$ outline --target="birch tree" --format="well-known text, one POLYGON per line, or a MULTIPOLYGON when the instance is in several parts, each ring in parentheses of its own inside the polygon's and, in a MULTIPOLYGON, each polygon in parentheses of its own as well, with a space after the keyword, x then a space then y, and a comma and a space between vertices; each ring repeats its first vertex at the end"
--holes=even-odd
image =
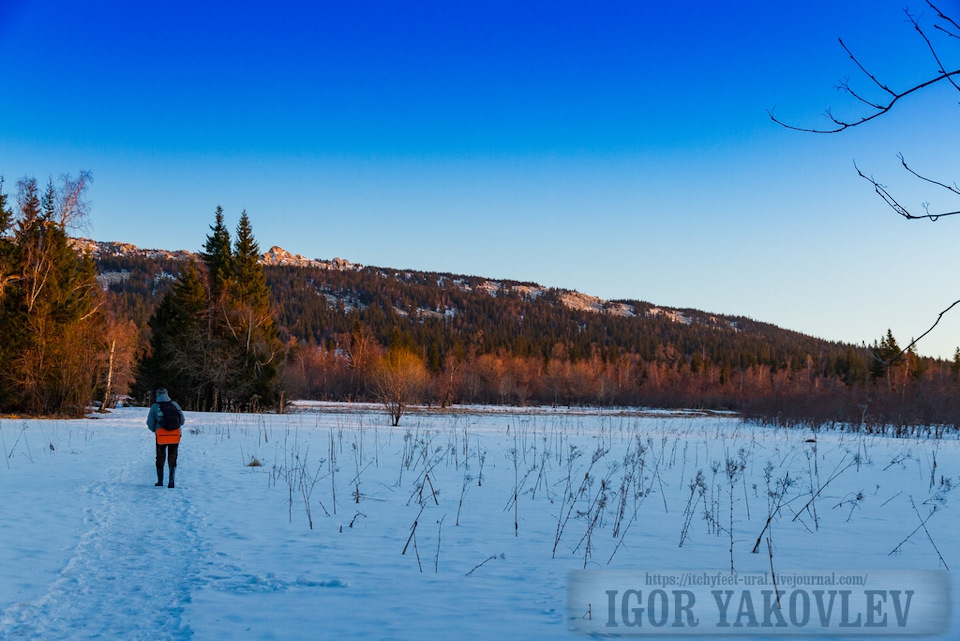
MULTIPOLYGON (((18 181, 17 206, 12 237, 4 240, 5 263, 3 296, 0 300, 0 328, 4 337, 0 350, 0 408, 37 414, 82 414, 91 400, 98 373, 96 368, 98 336, 102 328, 102 293, 96 283, 94 263, 88 255, 80 255, 71 246, 68 230, 82 225, 87 212, 84 193, 91 176, 83 171, 77 180, 64 175, 56 185, 51 179, 42 194, 34 177, 18 181)), ((9 225, 12 216, 3 214, 5 224, 9 225)))

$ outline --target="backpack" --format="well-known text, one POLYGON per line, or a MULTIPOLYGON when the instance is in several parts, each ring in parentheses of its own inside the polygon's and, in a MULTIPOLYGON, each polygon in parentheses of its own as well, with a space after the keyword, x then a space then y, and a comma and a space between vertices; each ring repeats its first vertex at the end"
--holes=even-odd
POLYGON ((177 430, 181 428, 180 417, 180 413, 172 401, 158 402, 157 423, 158 429, 173 430, 177 430))

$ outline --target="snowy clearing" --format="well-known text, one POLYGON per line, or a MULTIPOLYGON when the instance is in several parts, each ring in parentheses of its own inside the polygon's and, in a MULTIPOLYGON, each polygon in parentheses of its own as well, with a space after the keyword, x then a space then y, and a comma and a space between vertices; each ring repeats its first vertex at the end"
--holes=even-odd
MULTIPOLYGON (((960 560, 960 526, 954 489, 960 481, 960 445, 957 440, 908 440, 860 434, 775 429, 744 424, 733 416, 642 415, 635 412, 483 411, 410 413, 393 429, 378 408, 320 404, 289 415, 188 414, 175 489, 155 488, 154 450, 144 408, 124 408, 88 421, 0 419, 0 511, 0 639, 539 639, 586 638, 571 629, 577 615, 566 611, 571 570, 679 570, 744 573, 777 570, 945 570, 955 594, 960 560)), ((960 638, 957 612, 942 638, 960 638)))

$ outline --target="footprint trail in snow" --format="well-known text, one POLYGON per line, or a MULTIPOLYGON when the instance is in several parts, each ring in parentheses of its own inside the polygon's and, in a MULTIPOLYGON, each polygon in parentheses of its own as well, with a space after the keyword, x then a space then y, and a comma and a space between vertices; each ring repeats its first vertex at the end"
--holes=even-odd
POLYGON ((199 518, 192 512, 188 493, 179 488, 154 487, 143 480, 142 461, 128 462, 108 471, 100 483, 84 488, 94 499, 85 522, 86 531, 82 534, 71 558, 43 595, 32 601, 13 604, 0 613, 0 639, 117 639, 163 641, 177 641, 192 638, 192 631, 182 620, 183 611, 199 581, 198 575, 202 552, 198 526, 199 518))

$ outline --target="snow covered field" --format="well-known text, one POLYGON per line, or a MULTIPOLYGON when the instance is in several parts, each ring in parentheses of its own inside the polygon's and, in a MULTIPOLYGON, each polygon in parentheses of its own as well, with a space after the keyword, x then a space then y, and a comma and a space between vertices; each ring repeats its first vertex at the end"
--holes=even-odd
MULTIPOLYGON (((153 440, 145 426, 146 408, 124 408, 89 421, 0 419, 0 639, 585 639, 570 628, 587 613, 567 612, 567 590, 572 570, 678 571, 740 573, 827 571, 946 570, 955 595, 960 564, 960 491, 960 445, 957 440, 910 440, 849 433, 794 431, 747 425, 731 417, 606 412, 494 411, 427 412, 407 415, 395 429, 375 407, 312 404, 291 415, 188 414, 175 489, 155 488, 153 440)), ((960 638, 960 618, 954 611, 941 638, 960 638)))

